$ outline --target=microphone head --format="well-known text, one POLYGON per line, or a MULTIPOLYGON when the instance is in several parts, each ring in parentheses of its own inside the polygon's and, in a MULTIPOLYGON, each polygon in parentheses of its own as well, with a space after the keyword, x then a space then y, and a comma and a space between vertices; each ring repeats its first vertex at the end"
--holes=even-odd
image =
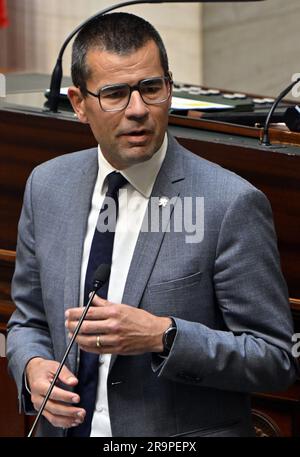
POLYGON ((93 281, 94 290, 98 290, 109 278, 111 269, 111 265, 107 264, 103 264, 99 265, 94 274, 93 281))
POLYGON ((295 132, 300 132, 300 107, 297 105, 292 107, 288 107, 284 115, 283 119, 290 131, 295 132))

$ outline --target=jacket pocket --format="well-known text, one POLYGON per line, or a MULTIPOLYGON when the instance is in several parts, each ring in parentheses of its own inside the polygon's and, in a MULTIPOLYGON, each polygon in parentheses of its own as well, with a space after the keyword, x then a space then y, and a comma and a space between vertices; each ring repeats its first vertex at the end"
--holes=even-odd
POLYGON ((149 285, 149 292, 160 293, 160 292, 169 291, 180 289, 184 287, 191 286, 199 282, 201 278, 202 274, 202 272, 197 272, 193 274, 185 277, 176 279, 169 281, 149 285))
POLYGON ((201 309, 199 306, 201 294, 200 289, 202 272, 197 272, 197 273, 181 278, 161 283, 149 285, 147 292, 147 310, 158 316, 171 316, 189 320, 197 320, 197 310, 201 309))

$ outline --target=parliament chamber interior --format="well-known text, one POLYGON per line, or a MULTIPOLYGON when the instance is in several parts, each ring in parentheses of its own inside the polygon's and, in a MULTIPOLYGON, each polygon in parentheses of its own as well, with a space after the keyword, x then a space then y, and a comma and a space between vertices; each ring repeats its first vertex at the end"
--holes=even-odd
MULTIPOLYGON (((274 218, 283 273, 289 289, 290 303, 296 334, 300 332, 300 134, 300 123, 298 119, 296 102, 289 99, 280 100, 270 120, 268 144, 264 144, 264 127, 267 116, 276 100, 264 95, 174 81, 173 104, 169 116, 169 130, 182 145, 193 152, 240 175, 266 194, 271 204, 274 218)), ((16 386, 7 373, 7 361, 5 356, 6 326, 14 308, 10 293, 16 253, 17 228, 26 180, 35 166, 59 155, 96 146, 95 140, 88 126, 79 122, 74 113, 64 92, 60 96, 58 113, 49 112, 48 90, 50 82, 49 74, 12 72, 5 73, 6 96, 0 95, 0 287, 0 436, 21 437, 27 435, 32 423, 32 417, 19 413, 16 386)), ((268 393, 252 393, 252 411, 256 437, 300 437, 300 380, 298 379, 287 391, 268 393)), ((67 87, 71 81, 69 77, 64 77, 62 86, 67 87)))

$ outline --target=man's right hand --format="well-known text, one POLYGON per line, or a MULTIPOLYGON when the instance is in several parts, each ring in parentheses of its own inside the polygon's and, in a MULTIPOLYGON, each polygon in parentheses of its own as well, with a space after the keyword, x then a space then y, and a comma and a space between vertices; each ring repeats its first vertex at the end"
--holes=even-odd
MULTIPOLYGON (((79 403, 80 399, 79 395, 59 387, 55 386, 45 406, 43 413, 45 417, 53 426, 57 427, 68 428, 77 426, 83 422, 86 413, 84 409, 74 406, 79 403)), ((26 373, 27 383, 31 393, 31 400, 36 410, 38 411, 45 397, 59 364, 58 362, 37 357, 30 360, 26 367, 26 373)), ((58 379, 61 383, 71 387, 77 386, 78 380, 68 368, 64 365, 58 379)))

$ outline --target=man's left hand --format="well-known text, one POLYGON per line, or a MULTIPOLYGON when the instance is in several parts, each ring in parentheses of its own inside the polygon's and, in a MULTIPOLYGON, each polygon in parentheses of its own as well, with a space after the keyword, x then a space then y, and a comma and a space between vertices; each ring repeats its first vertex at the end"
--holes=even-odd
MULTIPOLYGON (((125 304, 116 304, 96 296, 93 300, 92 304, 82 325, 76 340, 81 349, 88 352, 103 354, 107 353, 111 354, 134 355, 141 354, 147 352, 163 352, 162 336, 165 330, 173 323, 169 317, 158 317, 142 309, 133 307, 125 304)), ((69 331, 71 337, 83 312, 83 308, 73 308, 68 310, 65 315, 66 319, 65 324, 69 331)))

